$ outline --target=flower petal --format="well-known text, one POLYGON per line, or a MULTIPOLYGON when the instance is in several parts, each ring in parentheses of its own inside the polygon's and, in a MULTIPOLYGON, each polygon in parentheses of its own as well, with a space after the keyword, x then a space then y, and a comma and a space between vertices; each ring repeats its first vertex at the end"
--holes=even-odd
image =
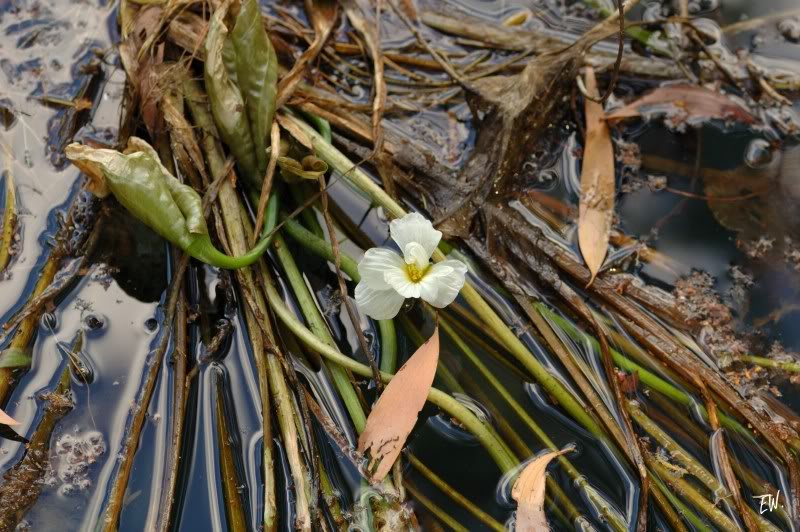
POLYGON ((430 265, 430 255, 426 255, 426 251, 422 245, 416 242, 412 242, 407 244, 403 251, 404 259, 405 263, 409 265, 414 265, 419 271, 423 271, 430 265))
POLYGON ((392 269, 384 271, 384 279, 387 284, 402 296, 408 298, 416 298, 420 297, 420 283, 413 282, 409 277, 405 267, 401 270, 392 269))
POLYGON ((390 288, 384 279, 384 272, 392 269, 405 271, 405 264, 403 258, 398 254, 391 250, 383 248, 370 248, 364 255, 358 265, 358 270, 361 277, 361 283, 375 290, 386 290, 390 288))
POLYGON ((355 298, 357 306, 363 313, 372 318, 377 320, 390 319, 395 317, 404 303, 405 298, 392 289, 382 290, 376 290, 369 287, 363 282, 359 282, 355 290, 355 298))
POLYGON ((465 275, 467 271, 467 267, 463 262, 456 260, 445 260, 445 261, 435 264, 428 270, 419 284, 421 294, 421 298, 436 308, 443 308, 454 301, 465 282, 465 275))
POLYGON ((390 234, 401 250, 405 250, 408 243, 417 242, 426 250, 428 260, 431 257, 442 236, 441 232, 433 228, 432 223, 421 215, 417 213, 409 213, 402 218, 394 220, 390 223, 390 234))

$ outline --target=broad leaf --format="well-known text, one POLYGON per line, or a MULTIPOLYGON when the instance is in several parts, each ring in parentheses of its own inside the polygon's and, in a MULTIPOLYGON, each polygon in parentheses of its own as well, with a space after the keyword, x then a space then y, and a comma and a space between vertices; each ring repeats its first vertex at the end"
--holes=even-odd
POLYGON ((205 43, 205 52, 204 75, 206 88, 212 113, 221 137, 232 153, 249 183, 256 188, 260 187, 262 176, 259 167, 244 100, 238 88, 229 77, 223 56, 223 48, 228 32, 224 22, 224 17, 227 10, 227 3, 221 8, 217 10, 212 17, 205 43))
POLYGON ((276 55, 269 38, 264 28, 258 0, 244 0, 230 37, 236 52, 236 69, 238 83, 245 102, 249 124, 259 171, 262 177, 267 167, 266 150, 276 105, 278 64, 276 55))

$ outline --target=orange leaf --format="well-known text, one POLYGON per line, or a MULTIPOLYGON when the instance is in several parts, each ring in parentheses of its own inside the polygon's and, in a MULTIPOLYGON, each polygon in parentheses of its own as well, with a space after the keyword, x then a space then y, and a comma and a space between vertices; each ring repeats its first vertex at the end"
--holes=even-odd
POLYGON ((7 414, 1 409, 0 410, 0 424, 7 425, 19 425, 19 422, 17 421, 7 414))
POLYGON ((648 108, 657 111, 674 112, 686 118, 699 119, 711 119, 734 120, 749 124, 755 122, 755 118, 747 109, 727 95, 699 86, 684 84, 674 84, 660 87, 646 94, 632 102, 612 112, 607 116, 607 120, 614 121, 632 117, 639 117, 648 112, 648 108))
MULTIPOLYGON (((594 279, 602 265, 606 255, 609 240, 614 203, 615 186, 613 146, 602 105, 587 98, 585 104, 586 126, 586 135, 581 174, 581 189, 578 232, 580 249, 591 275, 590 285, 594 279)), ((595 98, 599 98, 594 72, 591 67, 586 68, 585 84, 588 94, 595 98)))
POLYGON ((517 506, 515 532, 536 532, 550 530, 548 525, 544 510, 546 475, 546 469, 549 463, 556 457, 574 450, 570 447, 559 451, 553 451, 542 455, 530 462, 521 473, 512 490, 512 498, 519 504, 517 506))
POLYGON ((91 100, 84 98, 79 98, 75 100, 74 99, 73 104, 74 107, 77 111, 90 109, 93 107, 93 103, 91 100))
POLYGON ((373 479, 380 481, 387 475, 405 444, 407 438, 414 426, 432 385, 435 376, 439 354, 439 333, 437 327, 429 340, 419 348, 400 369, 384 390, 368 418, 366 427, 359 439, 358 450, 363 453, 369 450, 370 462, 370 470, 374 469, 373 479))

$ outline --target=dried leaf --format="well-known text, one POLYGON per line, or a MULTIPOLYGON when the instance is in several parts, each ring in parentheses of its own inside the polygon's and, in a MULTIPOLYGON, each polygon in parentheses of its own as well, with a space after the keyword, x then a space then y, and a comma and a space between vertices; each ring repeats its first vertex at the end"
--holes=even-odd
POLYGON ((315 34, 313 42, 295 63, 292 68, 281 80, 278 87, 278 107, 282 106, 292 95, 308 65, 316 58, 333 30, 338 16, 338 3, 332 0, 305 0, 305 7, 307 15, 310 19, 315 34))
POLYGON ((282 115, 277 115, 276 118, 281 127, 288 131, 295 140, 309 150, 313 151, 313 144, 311 138, 304 132, 292 121, 287 119, 282 115))
POLYGON ((260 175, 263 176, 267 166, 266 150, 276 107, 278 64, 276 55, 263 24, 259 3, 255 0, 245 0, 242 4, 230 37, 235 49, 236 79, 244 99, 260 175))
MULTIPOLYGON (((615 186, 613 146, 602 105, 587 98, 585 106, 586 124, 586 136, 582 162, 578 236, 580 249, 591 274, 590 285, 601 267, 606 256, 610 233, 614 203, 615 186)), ((585 83, 588 94, 596 98, 598 94, 594 72, 591 67, 587 67, 585 83)))
POLYGON ((0 424, 5 425, 19 425, 19 422, 7 414, 1 409, 0 410, 0 424))
POLYGON ((370 470, 374 470, 373 478, 379 482, 387 475, 402 449, 417 420, 418 415, 424 405, 435 376, 439 355, 439 332, 437 327, 430 339, 417 350, 414 354, 400 369, 388 385, 375 405, 367 420, 366 428, 359 438, 358 451, 364 453, 369 451, 370 461, 370 470))
POLYGON ((521 473, 512 490, 512 497, 518 504, 515 528, 516 532, 537 532, 549 530, 548 524, 544 511, 545 487, 546 483, 546 468, 553 459, 572 450, 571 446, 562 450, 549 452, 540 456, 529 463, 521 473))
POLYGON ((281 169, 281 175, 289 181, 292 181, 292 175, 304 179, 315 180, 327 172, 328 166, 326 162, 312 155, 308 155, 299 161, 290 157, 279 157, 276 162, 281 169))
POLYGON ((246 178, 255 187, 259 189, 263 175, 259 170, 253 139, 244 100, 240 91, 230 78, 223 56, 223 46, 228 33, 224 20, 228 4, 224 4, 212 17, 205 43, 204 77, 211 110, 221 138, 230 149, 246 178))
POLYGON ((733 120, 748 124, 755 123, 755 118, 744 106, 727 95, 704 87, 685 84, 674 84, 660 87, 648 93, 625 106, 614 111, 607 115, 607 120, 613 121, 660 112, 666 113, 682 120, 697 120, 712 119, 733 120))

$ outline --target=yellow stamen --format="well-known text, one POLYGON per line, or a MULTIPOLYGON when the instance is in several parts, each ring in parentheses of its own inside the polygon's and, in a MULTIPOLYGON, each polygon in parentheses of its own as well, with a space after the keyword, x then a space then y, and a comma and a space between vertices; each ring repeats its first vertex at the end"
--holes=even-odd
POLYGON ((416 264, 406 264, 407 274, 410 280, 415 283, 420 281, 424 276, 429 266, 427 266, 423 269, 419 269, 416 264))

